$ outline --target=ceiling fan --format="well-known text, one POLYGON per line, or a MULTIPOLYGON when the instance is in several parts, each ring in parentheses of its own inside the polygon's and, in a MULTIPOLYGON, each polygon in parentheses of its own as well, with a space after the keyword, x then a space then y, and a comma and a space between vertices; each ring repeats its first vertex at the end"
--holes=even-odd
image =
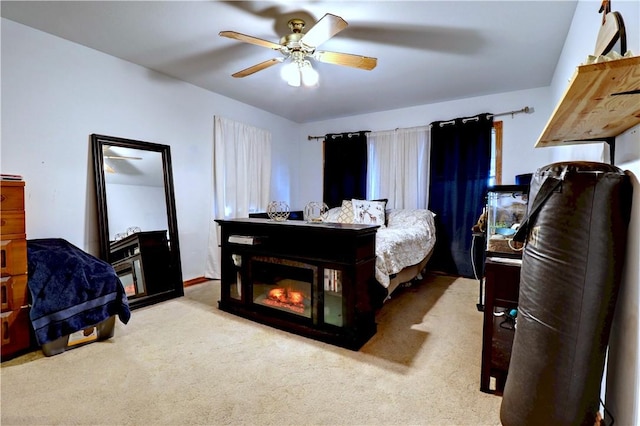
POLYGON ((107 173, 118 173, 111 164, 108 163, 107 160, 142 160, 142 157, 122 155, 118 153, 113 152, 109 147, 103 147, 104 168, 107 173))
POLYGON ((320 62, 340 65, 367 70, 371 70, 377 66, 377 58, 351 54, 316 50, 317 47, 347 27, 347 22, 340 17, 332 14, 325 14, 318 22, 305 33, 301 32, 305 26, 305 21, 297 18, 289 20, 288 26, 292 32, 282 37, 279 43, 273 42, 233 31, 220 31, 220 36, 229 38, 279 51, 283 56, 262 62, 232 74, 236 78, 245 77, 290 59, 290 63, 286 64, 282 71, 284 78, 293 86, 300 86, 301 82, 307 86, 316 85, 318 77, 317 72, 312 68, 310 62, 306 59, 311 58, 320 62))

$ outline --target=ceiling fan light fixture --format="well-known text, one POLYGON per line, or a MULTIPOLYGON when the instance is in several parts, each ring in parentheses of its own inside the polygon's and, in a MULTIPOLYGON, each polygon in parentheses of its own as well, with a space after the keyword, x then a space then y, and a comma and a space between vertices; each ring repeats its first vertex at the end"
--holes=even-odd
POLYGON ((306 60, 302 60, 298 58, 294 58, 293 60, 285 65, 281 69, 281 76, 290 86, 297 87, 303 85, 307 87, 316 86, 319 80, 319 75, 317 71, 313 69, 310 62, 306 60))
POLYGON ((289 62, 281 68, 281 77, 290 85, 295 87, 299 87, 301 83, 301 77, 298 64, 295 62, 289 62))
POLYGON ((301 77, 299 72, 297 72, 291 76, 287 81, 288 85, 295 87, 300 87, 301 83, 301 77))
POLYGON ((308 87, 315 86, 318 84, 319 79, 319 75, 317 71, 313 69, 309 61, 305 61, 300 67, 300 72, 303 84, 308 87))

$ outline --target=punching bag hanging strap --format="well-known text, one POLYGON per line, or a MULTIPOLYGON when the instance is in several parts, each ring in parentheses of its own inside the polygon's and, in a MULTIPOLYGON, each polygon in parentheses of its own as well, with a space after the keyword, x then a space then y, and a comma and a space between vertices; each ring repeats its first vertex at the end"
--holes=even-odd
POLYGON ((543 183, 540 188, 525 219, 524 219, 513 238, 514 241, 520 242, 524 243, 528 234, 530 224, 535 218, 540 209, 548 199, 553 192, 560 186, 564 178, 566 171, 566 167, 559 178, 548 176, 543 183))

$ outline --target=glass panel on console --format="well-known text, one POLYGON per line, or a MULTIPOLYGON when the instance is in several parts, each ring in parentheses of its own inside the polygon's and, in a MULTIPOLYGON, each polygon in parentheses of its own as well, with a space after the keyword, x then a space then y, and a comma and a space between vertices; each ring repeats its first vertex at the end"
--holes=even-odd
POLYGON ((242 263, 242 256, 237 254, 233 254, 231 255, 234 266, 235 274, 235 278, 236 278, 235 282, 230 283, 230 298, 237 300, 241 300, 242 290, 241 288, 242 284, 241 275, 242 275, 241 271, 242 263))
POLYGON ((342 284, 343 279, 342 275, 342 271, 333 269, 324 269, 324 323, 343 327, 343 307, 342 284))

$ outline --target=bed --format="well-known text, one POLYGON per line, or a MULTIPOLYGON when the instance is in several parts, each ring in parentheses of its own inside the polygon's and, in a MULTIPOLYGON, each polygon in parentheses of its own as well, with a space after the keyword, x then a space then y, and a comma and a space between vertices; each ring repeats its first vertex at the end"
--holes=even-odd
POLYGON ((376 234, 376 257, 375 278, 385 290, 388 297, 399 286, 420 277, 433 252, 436 239, 434 216, 431 211, 424 209, 386 209, 386 200, 365 201, 361 200, 344 200, 341 206, 330 209, 326 217, 326 222, 351 223, 372 223, 381 225, 376 234))

